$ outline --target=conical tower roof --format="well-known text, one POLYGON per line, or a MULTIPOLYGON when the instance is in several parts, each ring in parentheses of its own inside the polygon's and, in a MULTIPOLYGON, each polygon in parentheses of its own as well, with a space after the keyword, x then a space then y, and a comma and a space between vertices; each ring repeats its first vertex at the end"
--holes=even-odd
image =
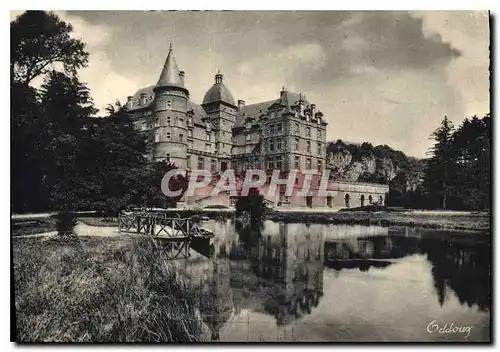
POLYGON ((184 88, 184 84, 180 75, 180 72, 175 59, 173 51, 172 45, 170 42, 170 46, 168 55, 158 81, 155 87, 179 87, 184 88))

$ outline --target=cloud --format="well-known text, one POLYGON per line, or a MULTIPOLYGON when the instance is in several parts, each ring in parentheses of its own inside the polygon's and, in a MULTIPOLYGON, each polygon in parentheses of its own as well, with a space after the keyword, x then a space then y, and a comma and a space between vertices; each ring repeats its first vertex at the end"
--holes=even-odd
POLYGON ((186 83, 193 101, 199 103, 214 81, 213 75, 220 69, 224 75, 224 82, 236 99, 244 99, 248 104, 277 98, 282 85, 293 91, 305 93, 324 113, 329 124, 327 138, 388 144, 414 156, 424 156, 430 144, 428 136, 446 114, 456 122, 474 113, 483 114, 488 108, 489 101, 488 90, 489 43, 488 20, 485 12, 381 12, 302 11, 286 12, 253 11, 201 12, 85 11, 64 13, 88 44, 92 63, 86 78, 96 100, 105 104, 134 93, 137 87, 155 84, 167 54, 169 41, 172 37, 177 62, 186 73, 186 83))
POLYGON ((86 82, 90 90, 94 101, 95 107, 101 110, 98 114, 104 114, 103 110, 108 104, 112 104, 119 98, 123 104, 123 98, 139 87, 137 83, 123 75, 114 71, 112 64, 106 53, 106 47, 113 38, 112 29, 104 24, 90 24, 81 18, 74 16, 67 12, 55 12, 61 19, 73 25, 73 37, 81 39, 86 43, 88 52, 90 53, 88 67, 81 69, 79 75, 81 81, 86 82))
POLYGON ((459 123, 464 118, 475 114, 483 115, 490 111, 489 105, 490 101, 489 93, 490 81, 489 69, 490 63, 489 42, 489 30, 488 15, 487 11, 445 12, 431 11, 433 12, 417 12, 413 15, 423 18, 424 32, 428 37, 438 33, 442 39, 451 43, 462 52, 461 56, 449 64, 447 68, 447 84, 456 87, 459 95, 459 100, 463 102, 464 106, 462 113, 454 116, 449 116, 455 123, 459 123))

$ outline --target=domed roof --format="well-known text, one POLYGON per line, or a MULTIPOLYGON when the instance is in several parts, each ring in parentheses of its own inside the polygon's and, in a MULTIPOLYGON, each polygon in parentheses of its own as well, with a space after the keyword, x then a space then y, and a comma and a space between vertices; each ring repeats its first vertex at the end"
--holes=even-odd
POLYGON ((207 91, 204 97, 202 104, 207 104, 222 101, 231 105, 236 106, 234 99, 232 95, 229 90, 222 82, 223 75, 219 73, 215 77, 215 82, 213 86, 207 91))

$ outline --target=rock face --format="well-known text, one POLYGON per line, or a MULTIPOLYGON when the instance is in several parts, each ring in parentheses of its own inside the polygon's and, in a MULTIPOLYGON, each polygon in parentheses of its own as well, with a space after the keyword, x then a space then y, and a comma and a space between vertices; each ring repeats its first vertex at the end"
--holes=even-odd
POLYGON ((359 144, 346 143, 340 140, 329 143, 327 149, 327 161, 331 177, 335 179, 356 182, 368 182, 390 184, 392 180, 403 190, 415 189, 420 184, 423 170, 423 161, 412 157, 408 157, 403 153, 395 150, 385 145, 373 146, 368 143, 359 144))

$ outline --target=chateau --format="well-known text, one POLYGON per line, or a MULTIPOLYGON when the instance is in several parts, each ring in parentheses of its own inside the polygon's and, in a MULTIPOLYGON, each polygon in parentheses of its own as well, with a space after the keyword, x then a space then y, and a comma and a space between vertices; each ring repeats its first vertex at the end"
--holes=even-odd
MULTIPOLYGON (((298 171, 297 188, 301 187, 300 183, 303 179, 301 171, 314 169, 321 173, 326 167, 326 122, 322 112, 302 94, 290 92, 283 87, 274 99, 259 103, 246 105, 244 100, 236 100, 223 82, 223 76, 219 71, 215 76, 214 84, 208 89, 200 106, 190 100, 189 90, 185 85, 185 73, 178 68, 171 45, 163 68, 156 84, 139 90, 134 95, 127 98, 126 109, 134 119, 136 128, 145 134, 148 148, 148 158, 155 161, 166 160, 175 164, 182 169, 206 169, 216 174, 230 168, 238 173, 248 169, 279 170, 286 172, 293 170, 298 171)), ((298 197, 285 200, 279 195, 272 201, 301 206, 356 206, 356 198, 352 198, 347 192, 372 193, 363 195, 363 199, 377 200, 388 190, 386 185, 356 184, 334 182, 328 190, 341 191, 340 199, 318 199, 313 201, 312 197, 298 197)), ((320 185, 313 181, 313 188, 320 185)))

